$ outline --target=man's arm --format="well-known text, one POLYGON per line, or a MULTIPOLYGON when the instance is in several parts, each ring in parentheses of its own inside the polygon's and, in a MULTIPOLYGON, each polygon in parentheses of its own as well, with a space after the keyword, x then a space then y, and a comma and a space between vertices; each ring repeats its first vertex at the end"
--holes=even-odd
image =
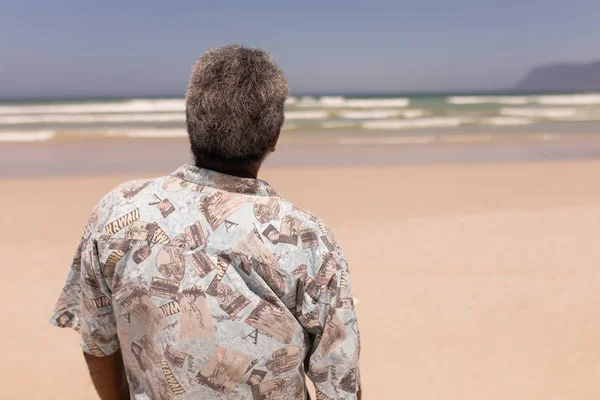
POLYGON ((321 246, 314 258, 317 262, 307 266, 306 274, 302 275, 301 284, 297 295, 302 301, 300 308, 297 312, 297 318, 307 332, 311 335, 313 344, 305 362, 308 376, 315 385, 317 399, 340 399, 355 400, 361 398, 359 361, 360 355, 360 337, 354 304, 347 262, 340 247, 328 230, 321 230, 328 238, 328 245, 321 246))
POLYGON ((130 400, 129 389, 123 362, 120 350, 115 353, 104 357, 97 357, 84 352, 84 356, 93 382, 96 390, 101 400, 130 400))
POLYGON ((113 399, 129 399, 127 380, 119 347, 116 321, 112 305, 112 290, 103 272, 101 257, 108 258, 99 250, 106 245, 101 236, 102 226, 97 225, 97 220, 105 221, 111 212, 112 191, 97 204, 88 221, 75 254, 60 295, 50 320, 53 325, 63 328, 71 328, 77 331, 81 337, 80 343, 94 386, 102 400, 113 399))

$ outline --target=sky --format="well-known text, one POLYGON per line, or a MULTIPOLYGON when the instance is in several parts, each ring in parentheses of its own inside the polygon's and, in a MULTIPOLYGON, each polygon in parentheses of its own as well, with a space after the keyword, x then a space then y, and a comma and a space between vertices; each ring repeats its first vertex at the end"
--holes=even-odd
POLYGON ((421 0, 417 1, 355 0, 241 0, 221 1, 183 0, 0 0, 0 98, 184 95, 191 66, 206 49, 230 43, 266 48, 286 72, 292 93, 356 93, 442 91, 484 91, 512 88, 533 66, 555 62, 586 62, 600 59, 599 0, 421 0))

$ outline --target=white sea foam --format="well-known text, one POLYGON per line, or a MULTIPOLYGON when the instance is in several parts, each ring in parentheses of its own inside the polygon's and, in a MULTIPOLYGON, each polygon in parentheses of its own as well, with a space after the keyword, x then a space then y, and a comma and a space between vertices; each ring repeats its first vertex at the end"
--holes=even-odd
POLYGON ((451 96, 446 98, 446 102, 450 104, 461 105, 492 104, 517 105, 533 104, 550 105, 596 105, 600 104, 600 93, 591 93, 587 94, 555 95, 545 95, 539 96, 535 95, 523 96, 451 96))
POLYGON ((141 138, 166 138, 183 137, 187 137, 187 133, 185 129, 132 129, 130 130, 124 129, 120 130, 107 130, 103 136, 110 137, 118 137, 141 138))
POLYGON ((319 105, 327 107, 344 107, 346 104, 346 100, 344 97, 340 96, 324 96, 319 99, 319 105))
POLYGON ((504 126, 523 125, 530 124, 536 122, 533 120, 528 118, 518 117, 491 117, 489 118, 485 118, 481 120, 482 125, 483 124, 500 126, 504 126))
POLYGON ((22 131, 0 131, 0 142, 40 142, 49 140, 55 137, 55 131, 36 131, 32 132, 22 131))
POLYGON ((286 105, 291 105, 297 103, 297 99, 294 97, 288 97, 285 102, 286 105))
POLYGON ((420 135, 418 136, 412 136, 390 137, 344 137, 337 139, 337 143, 348 145, 355 145, 378 144, 423 144, 432 143, 436 141, 436 136, 426 135, 422 136, 420 135))
POLYGON ((406 98, 376 98, 354 99, 347 99, 341 96, 325 96, 317 100, 311 97, 304 97, 296 104, 300 107, 313 107, 336 108, 400 108, 408 106, 410 104, 410 100, 406 98))
POLYGON ((452 96, 445 99, 448 104, 463 105, 488 104, 497 104, 520 105, 529 103, 532 100, 526 96, 452 96))
POLYGON ((142 114, 54 114, 32 115, 6 115, 0 116, 0 125, 32 124, 49 123, 85 123, 130 122, 163 122, 184 121, 185 117, 184 113, 158 113, 154 114, 150 113, 146 114, 142 114))
POLYGON ((574 117, 577 113, 577 109, 573 108, 502 108, 500 111, 501 114, 506 116, 529 117, 533 117, 553 119, 561 119, 574 117))
POLYGON ((536 102, 540 104, 547 105, 596 105, 600 104, 600 94, 596 93, 592 93, 588 94, 560 95, 553 95, 541 96, 537 97, 536 102))
POLYGON ((297 120, 324 119, 328 117, 328 111, 287 111, 285 114, 285 118, 288 120, 297 120))
POLYGON ((318 106, 319 104, 318 100, 315 98, 311 96, 304 96, 297 102, 296 103, 297 105, 303 107, 309 107, 318 106))
POLYGON ((350 119, 382 119, 396 117, 402 113, 398 110, 383 110, 370 110, 366 111, 358 110, 360 111, 348 110, 340 111, 337 113, 341 118, 350 119))
POLYGON ((81 103, 75 104, 20 105, 8 105, 0 106, 0 114, 5 115, 38 114, 50 113, 55 114, 79 114, 100 113, 165 112, 183 112, 185 109, 185 103, 183 99, 134 99, 126 101, 100 102, 81 103))
POLYGON ((367 121, 363 122, 361 126, 365 129, 387 129, 391 130, 396 129, 426 128, 441 127, 454 127, 470 121, 470 118, 452 117, 433 117, 431 118, 424 118, 404 120, 381 120, 367 121))
POLYGON ((356 122, 348 121, 326 121, 321 124, 321 127, 325 129, 349 128, 352 128, 358 126, 356 122))
POLYGON ((426 115, 426 111, 417 109, 401 110, 380 109, 364 110, 355 110, 351 109, 347 110, 342 109, 342 110, 335 112, 339 117, 347 119, 381 119, 392 118, 402 116, 406 118, 414 118, 426 115))

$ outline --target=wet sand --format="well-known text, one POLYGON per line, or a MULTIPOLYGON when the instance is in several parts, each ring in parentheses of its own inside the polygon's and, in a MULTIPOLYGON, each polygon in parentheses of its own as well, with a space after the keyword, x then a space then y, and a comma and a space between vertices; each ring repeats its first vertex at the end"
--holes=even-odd
MULTIPOLYGON (((474 399, 574 399, 588 400, 600 397, 600 289, 600 248, 598 244, 600 221, 600 162, 542 162, 464 165, 418 165, 357 167, 267 168, 261 178, 268 180, 283 196, 320 215, 334 230, 349 259, 363 343, 362 371, 365 399, 474 399), (316 193, 326 194, 327 201, 320 201, 316 193)), ((81 231, 95 202, 110 188, 127 179, 155 175, 147 172, 133 176, 109 176, 13 179, 1 180, 3 209, 0 251, 3 255, 0 309, 6 320, 0 333, 1 372, 4 384, 0 399, 95 399, 75 333, 51 327, 46 321, 62 284, 81 231)))
MULTIPOLYGON (((383 136, 369 135, 315 137, 311 136, 285 136, 277 146, 277 151, 266 160, 266 167, 300 167, 313 168, 349 166, 384 166, 430 164, 477 164, 552 161, 600 160, 600 134, 526 135, 512 135, 462 134, 458 133, 443 135, 383 136)), ((89 138, 76 140, 57 140, 35 143, 0 143, 0 178, 22 177, 111 175, 159 173, 174 169, 181 164, 191 160, 187 139, 166 139, 89 138)))

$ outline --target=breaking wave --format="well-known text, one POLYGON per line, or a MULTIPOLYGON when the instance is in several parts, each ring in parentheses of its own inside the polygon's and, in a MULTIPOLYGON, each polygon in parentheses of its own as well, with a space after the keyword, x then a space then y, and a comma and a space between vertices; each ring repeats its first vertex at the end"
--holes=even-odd
POLYGON ((575 106, 596 105, 600 105, 600 93, 590 93, 588 94, 552 95, 504 96, 451 96, 446 98, 446 103, 456 105, 498 104, 509 105, 524 105, 529 104, 552 105, 570 105, 575 106))
POLYGON ((470 121, 468 118, 456 117, 439 117, 437 118, 427 118, 400 120, 385 120, 367 121, 363 122, 361 126, 365 129, 384 129, 388 130, 399 129, 424 128, 447 127, 454 127, 470 121))

